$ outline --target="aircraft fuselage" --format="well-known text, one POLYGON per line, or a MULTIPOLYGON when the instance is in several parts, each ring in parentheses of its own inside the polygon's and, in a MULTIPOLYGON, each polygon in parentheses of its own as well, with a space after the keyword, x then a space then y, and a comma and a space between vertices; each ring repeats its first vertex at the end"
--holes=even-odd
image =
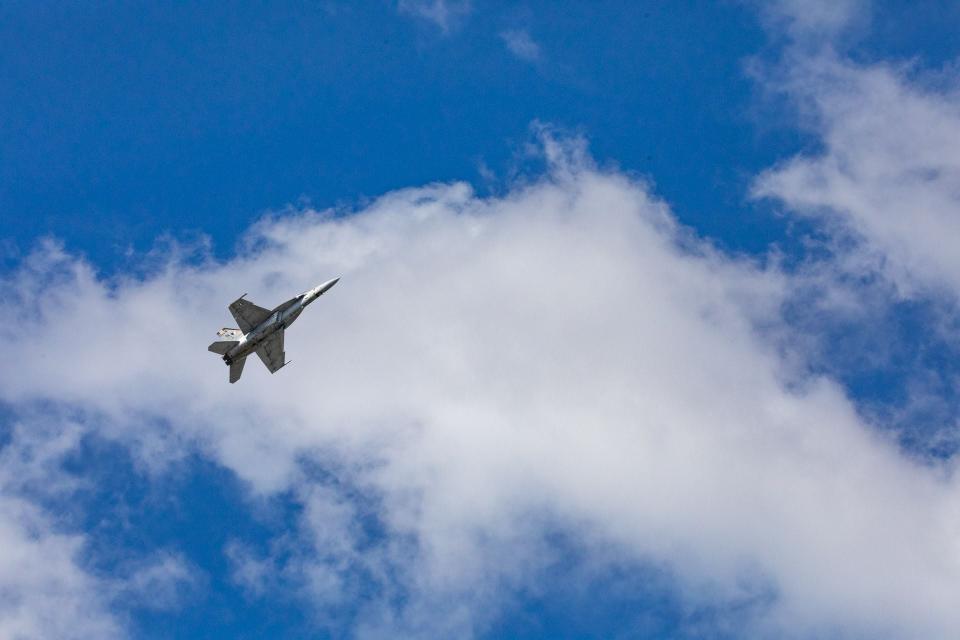
POLYGON ((304 309, 338 282, 340 278, 335 278, 284 302, 272 310, 259 306, 242 296, 229 305, 229 309, 240 328, 222 328, 217 333, 221 339, 209 345, 208 351, 219 354, 230 369, 229 382, 234 383, 240 379, 247 356, 255 353, 271 373, 275 373, 286 365, 284 346, 284 331, 297 319, 304 309))
POLYGON ((305 308, 338 282, 340 278, 334 278, 296 297, 292 304, 285 303, 274 309, 269 318, 239 338, 239 343, 223 356, 223 360, 229 365, 234 361, 247 356, 256 351, 259 345, 269 338, 272 334, 287 328, 296 320, 305 308))

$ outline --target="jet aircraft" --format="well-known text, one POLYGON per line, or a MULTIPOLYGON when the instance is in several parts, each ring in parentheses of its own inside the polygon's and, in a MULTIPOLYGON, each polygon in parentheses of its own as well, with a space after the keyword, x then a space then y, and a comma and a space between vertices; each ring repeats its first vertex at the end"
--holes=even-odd
POLYGON ((272 374, 287 364, 284 351, 284 332, 299 316, 303 309, 336 284, 340 278, 334 278, 283 303, 272 310, 267 310, 245 299, 245 294, 229 305, 229 309, 240 328, 222 328, 217 333, 222 339, 209 345, 208 350, 222 356, 224 361, 229 367, 229 382, 234 383, 240 379, 247 355, 255 352, 272 374))

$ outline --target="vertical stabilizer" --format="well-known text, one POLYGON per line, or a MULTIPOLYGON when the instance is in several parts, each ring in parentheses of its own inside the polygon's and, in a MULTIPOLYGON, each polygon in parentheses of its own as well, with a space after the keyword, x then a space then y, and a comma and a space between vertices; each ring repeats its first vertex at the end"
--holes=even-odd
POLYGON ((246 355, 244 357, 234 361, 230 364, 229 375, 229 383, 235 383, 240 379, 246 359, 246 355))

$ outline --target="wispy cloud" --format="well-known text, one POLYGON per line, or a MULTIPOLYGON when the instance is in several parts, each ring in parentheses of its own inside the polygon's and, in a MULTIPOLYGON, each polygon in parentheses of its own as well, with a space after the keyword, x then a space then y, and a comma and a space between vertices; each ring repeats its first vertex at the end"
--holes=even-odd
POLYGON ((813 57, 792 68, 789 78, 778 86, 813 112, 815 125, 824 143, 823 153, 796 157, 761 175, 756 185, 756 195, 779 198, 790 210, 839 224, 863 241, 861 248, 876 255, 873 260, 860 260, 861 265, 875 265, 907 295, 925 287, 946 287, 960 297, 960 255, 950 238, 960 238, 960 167, 955 150, 960 147, 960 109, 955 98, 960 92, 960 74, 947 77, 949 88, 940 92, 911 83, 908 69, 884 64, 862 66, 832 55, 813 57))
POLYGON ((834 42, 846 32, 863 24, 868 16, 871 6, 870 0, 775 0, 768 2, 756 2, 759 13, 776 35, 785 35, 797 44, 818 46, 834 42))
POLYGON ((110 610, 109 583, 88 573, 82 563, 85 538, 82 532, 67 533, 55 517, 36 502, 36 496, 69 496, 75 489, 75 481, 60 471, 63 456, 76 445, 81 429, 75 424, 55 420, 29 426, 16 421, 10 427, 9 438, 0 449, 0 636, 7 638, 56 638, 71 637, 84 639, 121 637, 123 630, 121 622, 110 610))
POLYGON ((541 61, 542 57, 542 53, 540 45, 536 43, 527 31, 521 29, 519 30, 506 30, 501 32, 500 36, 509 51, 522 60, 533 63, 541 61))
POLYGON ((110 610, 108 599, 103 596, 106 584, 85 571, 81 562, 84 536, 58 533, 56 524, 50 516, 26 499, 3 496, 0 500, 0 636, 8 638, 70 638, 88 639, 121 637, 122 625, 110 610))
POLYGON ((448 33, 457 28, 473 9, 470 0, 399 0, 397 6, 399 11, 431 23, 440 29, 443 33, 448 33))
MULTIPOLYGON (((936 83, 918 60, 865 62, 844 53, 850 33, 863 26, 872 9, 869 2, 854 1, 839 3, 772 3, 766 7, 773 27, 785 30, 789 39, 780 56, 757 74, 763 87, 792 101, 804 127, 822 141, 818 150, 787 159, 761 174, 754 183, 753 195, 780 203, 786 213, 816 221, 825 239, 823 247, 835 257, 827 269, 829 280, 847 283, 834 289, 835 299, 859 305, 856 334, 863 335, 893 308, 919 310, 926 317, 921 327, 906 321, 898 331, 909 336, 909 344, 889 332, 871 336, 875 345, 854 356, 869 369, 900 350, 897 368, 904 400, 887 413, 912 425, 900 437, 933 455, 955 455, 960 434, 955 417, 960 403, 956 363, 960 341, 960 260, 950 239, 960 237, 960 168, 955 151, 960 145, 960 76, 954 66, 935 71, 936 83)), ((835 353, 823 360, 829 369, 842 360, 835 353)))
POLYGON ((182 603, 182 597, 197 580, 197 573, 176 553, 138 555, 126 550, 122 553, 132 560, 109 575, 89 571, 88 535, 51 506, 69 505, 88 481, 64 470, 64 460, 75 452, 87 429, 56 412, 52 415, 34 412, 13 423, 10 435, 0 450, 0 638, 75 638, 79 640, 119 638, 128 635, 126 610, 133 608, 173 608, 182 603))

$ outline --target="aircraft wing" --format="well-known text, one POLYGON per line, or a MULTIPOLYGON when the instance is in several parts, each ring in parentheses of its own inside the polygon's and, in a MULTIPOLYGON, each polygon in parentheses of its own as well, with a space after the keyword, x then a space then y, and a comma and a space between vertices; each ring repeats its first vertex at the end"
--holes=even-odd
POLYGON ((285 364, 284 341, 284 330, 279 330, 268 338, 257 348, 256 353, 261 360, 271 373, 275 373, 279 369, 285 364))
POLYGON ((239 327, 244 334, 248 333, 254 328, 260 324, 270 316, 272 312, 257 305, 247 300, 240 298, 229 305, 229 309, 239 326, 239 327))

